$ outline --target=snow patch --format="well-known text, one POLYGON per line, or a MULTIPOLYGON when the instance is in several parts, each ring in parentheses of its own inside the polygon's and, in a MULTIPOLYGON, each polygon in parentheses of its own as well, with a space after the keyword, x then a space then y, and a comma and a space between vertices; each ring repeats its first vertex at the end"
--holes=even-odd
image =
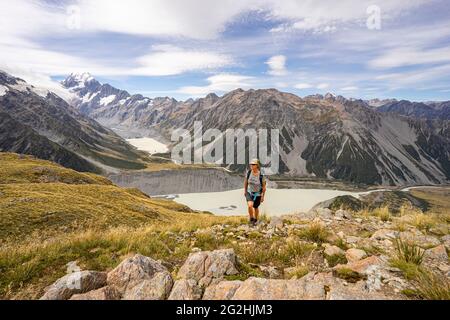
POLYGON ((154 139, 150 138, 138 138, 134 139, 127 139, 127 142, 134 146, 135 147, 139 150, 145 151, 151 153, 149 154, 161 153, 165 153, 169 151, 169 150, 166 145, 154 139))
POLYGON ((7 87, 0 85, 0 96, 4 96, 9 90, 7 87))
POLYGON ((349 138, 350 137, 346 136, 345 140, 339 152, 338 152, 336 160, 338 160, 340 157, 341 156, 346 144, 348 143, 349 139, 349 138))
POLYGON ((110 96, 102 98, 100 101, 100 105, 104 105, 105 106, 109 104, 115 100, 116 99, 116 95, 110 95, 110 96))
POLYGON ((83 95, 82 102, 85 103, 92 101, 98 94, 98 92, 94 92, 96 93, 87 93, 84 97, 83 95))

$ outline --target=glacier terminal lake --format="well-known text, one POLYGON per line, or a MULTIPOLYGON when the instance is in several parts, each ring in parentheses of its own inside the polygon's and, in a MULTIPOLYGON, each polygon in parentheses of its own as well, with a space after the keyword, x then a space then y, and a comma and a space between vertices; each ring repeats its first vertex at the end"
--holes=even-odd
MULTIPOLYGON (((275 216, 300 212, 307 212, 317 204, 323 201, 329 200, 337 196, 350 195, 358 198, 360 196, 369 192, 352 192, 335 190, 317 189, 268 189, 266 194, 265 201, 260 208, 260 213, 270 216, 275 216)), ((195 210, 204 211, 208 211, 214 214, 219 215, 231 216, 236 215, 247 215, 247 207, 243 189, 221 192, 199 193, 180 194, 172 196, 173 200, 181 204, 186 205, 195 210)))

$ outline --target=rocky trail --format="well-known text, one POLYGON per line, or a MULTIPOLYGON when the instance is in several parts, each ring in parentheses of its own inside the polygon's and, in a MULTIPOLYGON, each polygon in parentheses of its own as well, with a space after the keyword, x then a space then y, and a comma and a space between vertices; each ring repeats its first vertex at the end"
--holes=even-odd
POLYGON ((269 221, 262 221, 255 228, 247 225, 233 226, 220 224, 193 232, 173 233, 168 234, 175 241, 181 242, 191 238, 193 246, 187 259, 180 265, 169 265, 164 261, 157 261, 138 253, 125 259, 114 269, 108 272, 80 271, 68 274, 47 288, 41 299, 50 300, 202 300, 271 300, 414 299, 426 299, 436 293, 448 297, 450 270, 448 252, 450 248, 450 237, 447 223, 436 223, 428 228, 420 230, 412 221, 413 216, 407 215, 384 221, 378 217, 357 215, 348 211, 318 208, 310 212, 273 218, 269 221), (226 239, 229 246, 207 251, 194 246, 195 241, 206 234, 215 239, 226 239), (245 253, 255 255, 259 250, 261 255, 258 263, 249 263, 245 253), (270 259, 277 253, 283 252, 283 259, 270 259), (269 250, 259 248, 268 243, 273 245, 269 250))

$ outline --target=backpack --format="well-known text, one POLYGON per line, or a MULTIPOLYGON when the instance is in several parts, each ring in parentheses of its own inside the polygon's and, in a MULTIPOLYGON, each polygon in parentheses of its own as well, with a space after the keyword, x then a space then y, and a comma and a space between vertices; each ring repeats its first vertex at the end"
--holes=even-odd
MULTIPOLYGON (((259 177, 261 189, 259 193, 262 193, 263 189, 263 181, 264 177, 261 172, 260 170, 260 174, 259 177)), ((249 179, 251 174, 251 170, 250 169, 247 173, 247 182, 249 179)))

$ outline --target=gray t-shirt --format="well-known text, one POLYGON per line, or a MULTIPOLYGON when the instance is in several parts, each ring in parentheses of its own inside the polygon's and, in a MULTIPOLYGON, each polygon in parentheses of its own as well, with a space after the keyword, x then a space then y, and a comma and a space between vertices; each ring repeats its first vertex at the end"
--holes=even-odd
MULTIPOLYGON (((259 174, 255 176, 251 172, 248 181, 248 192, 257 193, 261 192, 262 188, 260 181, 260 176, 259 174)), ((265 182, 265 178, 263 175, 263 180, 262 178, 263 183, 265 182)))

